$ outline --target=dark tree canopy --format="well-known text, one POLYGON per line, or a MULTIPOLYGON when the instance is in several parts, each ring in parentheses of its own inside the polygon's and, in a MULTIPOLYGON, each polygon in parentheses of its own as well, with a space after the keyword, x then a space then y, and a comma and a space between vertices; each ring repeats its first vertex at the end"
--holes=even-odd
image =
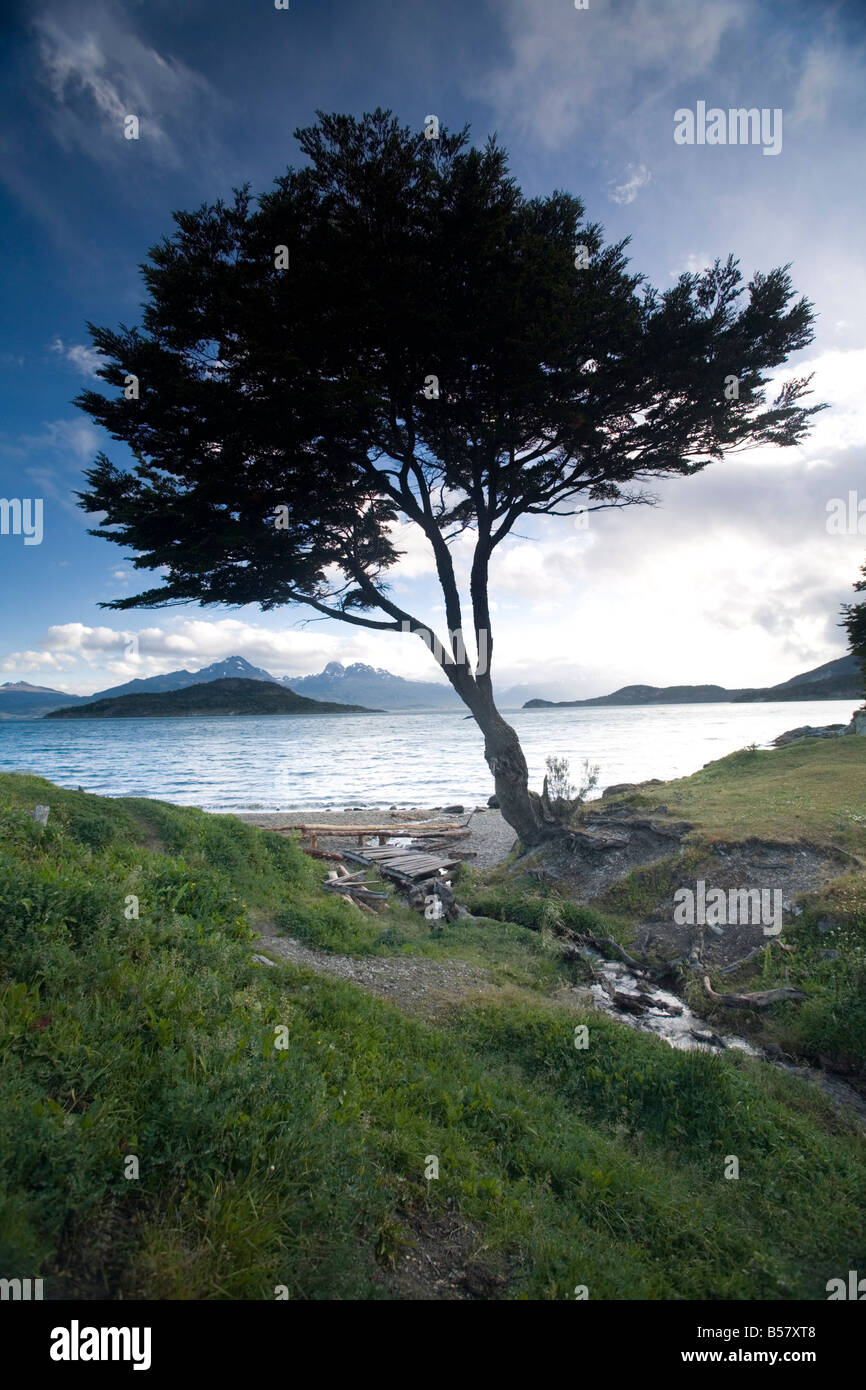
POLYGON ((688 476, 737 447, 799 442, 819 406, 803 407, 809 378, 792 380, 772 403, 766 401, 767 372, 812 340, 813 307, 794 295, 787 266, 754 276, 746 287, 732 256, 660 293, 626 268, 625 241, 609 246, 574 195, 523 197, 494 138, 482 150, 470 146, 466 130, 429 139, 380 110, 361 119, 319 113, 318 124, 295 133, 308 163, 289 171, 255 202, 246 187, 233 200, 174 215, 178 230, 151 250, 143 270, 148 292, 141 329, 90 329, 107 362, 99 374, 119 395, 83 391, 76 402, 139 460, 130 471, 99 455, 81 499, 86 510, 106 514, 94 533, 133 549, 137 569, 160 571, 160 585, 105 606, 124 609, 182 602, 308 606, 321 614, 375 629, 426 631, 427 624, 392 600, 387 579, 396 560, 394 522, 415 522, 432 544, 450 632, 464 630, 464 608, 448 542, 467 528, 476 536, 469 595, 472 629, 482 633, 487 660, 476 665, 452 642, 443 669, 486 733, 488 759, 509 814, 508 778, 523 779, 521 834, 531 837, 523 755, 492 703, 488 566, 492 552, 526 515, 560 515, 651 500, 640 485, 668 475, 688 476), (138 377, 139 400, 125 398, 127 376, 138 377))

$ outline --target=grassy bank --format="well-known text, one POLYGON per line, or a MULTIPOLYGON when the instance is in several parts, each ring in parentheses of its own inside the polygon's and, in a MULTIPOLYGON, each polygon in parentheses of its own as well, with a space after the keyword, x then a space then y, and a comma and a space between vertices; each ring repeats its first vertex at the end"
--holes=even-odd
MULTIPOLYGON (((33 777, 0 776, 0 1125, 0 1275, 45 1277, 47 1297, 272 1298, 280 1285, 294 1298, 400 1297, 403 1260, 448 1231, 467 1296, 560 1299, 586 1284, 591 1298, 825 1298, 825 1282, 866 1260, 866 1159, 861 1135, 801 1081, 746 1058, 675 1053, 662 1042, 558 1001, 570 978, 551 943, 556 914, 588 911, 514 892, 505 920, 454 924, 434 939, 425 920, 396 905, 374 920, 321 893, 322 868, 282 837, 224 818, 148 801, 103 799, 61 790, 33 777), (285 964, 263 967, 252 959, 253 924, 264 919, 320 948, 368 954, 414 954, 483 961, 493 976, 489 991, 437 1021, 409 1016, 353 987, 285 964), (29 814, 38 802, 52 807, 45 828, 29 814), (588 1025, 588 1048, 575 1048, 575 1025, 588 1025), (739 1158, 739 1179, 724 1178, 728 1155, 739 1158), (435 1155, 440 1177, 424 1178, 435 1155)), ((495 909, 506 889, 474 883, 478 911, 495 909)))
POLYGON ((696 980, 689 989, 690 1002, 714 1025, 749 1036, 758 1045, 776 1044, 792 1059, 837 1070, 866 1094, 866 739, 857 736, 825 740, 809 739, 772 751, 745 749, 712 763, 691 777, 616 797, 612 801, 650 814, 661 803, 669 819, 689 822, 694 828, 674 854, 634 870, 585 908, 567 900, 568 885, 540 890, 537 883, 505 866, 477 879, 463 898, 476 910, 535 926, 544 919, 607 935, 633 948, 642 923, 670 921, 674 890, 702 878, 710 885, 734 855, 743 866, 767 844, 827 858, 823 882, 795 895, 798 915, 789 917, 782 938, 786 951, 770 948, 734 975, 710 970, 717 991, 757 991, 787 986, 803 990, 808 998, 795 1007, 783 1002, 764 1012, 713 1007, 696 980))

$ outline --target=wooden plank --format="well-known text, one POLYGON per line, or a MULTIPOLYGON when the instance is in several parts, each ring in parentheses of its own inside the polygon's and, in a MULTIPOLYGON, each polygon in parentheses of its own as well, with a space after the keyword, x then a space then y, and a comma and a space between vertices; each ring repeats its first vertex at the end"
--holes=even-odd
POLYGON ((452 832, 464 829, 464 826, 452 823, 441 823, 428 821, 402 825, 390 824, 386 826, 379 825, 367 826, 295 824, 275 827, 261 827, 279 832, 300 831, 306 834, 341 836, 355 836, 362 834, 403 837, 426 832, 435 834, 452 832))
POLYGON ((426 863, 439 865, 444 864, 450 861, 437 854, 433 854, 424 852, 418 853, 410 853, 407 857, 413 860, 419 860, 426 863))
POLYGON ((345 856, 355 862, 372 864, 383 875, 396 877, 404 881, 412 882, 420 878, 435 876, 446 872, 458 864, 460 860, 444 859, 429 854, 412 852, 399 847, 382 848, 375 846, 372 850, 354 851, 345 851, 345 856))

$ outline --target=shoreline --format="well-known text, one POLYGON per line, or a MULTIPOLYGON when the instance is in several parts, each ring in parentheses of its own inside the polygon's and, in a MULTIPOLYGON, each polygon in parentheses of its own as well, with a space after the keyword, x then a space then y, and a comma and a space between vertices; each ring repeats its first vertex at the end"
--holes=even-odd
MULTIPOLYGON (((228 812, 240 820, 263 829, 274 829, 287 824, 331 825, 339 828, 373 824, 386 830, 389 825, 399 826, 411 823, 433 827, 445 824, 456 824, 469 829, 470 834, 457 842, 462 855, 466 853, 468 866, 480 868, 493 867, 509 854, 517 838, 513 829, 507 824, 499 811, 491 808, 466 806, 462 813, 447 813, 441 808, 400 808, 384 811, 374 808, 351 809, 340 812, 307 810, 299 812, 228 812)), ((348 844, 345 838, 319 834, 319 846, 338 850, 348 844)))

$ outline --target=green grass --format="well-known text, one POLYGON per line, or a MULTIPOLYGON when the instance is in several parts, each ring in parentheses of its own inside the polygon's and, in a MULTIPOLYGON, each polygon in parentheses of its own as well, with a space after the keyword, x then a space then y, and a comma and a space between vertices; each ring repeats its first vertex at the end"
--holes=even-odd
POLYGON ((58 789, 38 779, 5 775, 0 787, 0 1276, 45 1276, 47 1296, 206 1299, 272 1298, 282 1284, 293 1298, 388 1298, 382 1270, 421 1213, 460 1221, 486 1248, 484 1258, 507 1271, 506 1298, 561 1299, 586 1283, 592 1298, 825 1298, 825 1282, 866 1260, 866 1165, 863 1139, 812 1090, 787 1075, 744 1059, 683 1053, 596 1014, 580 1015, 543 998, 564 980, 548 938, 563 905, 486 888, 469 875, 466 890, 490 915, 431 937, 425 920, 398 907, 358 925, 356 910, 321 893, 322 867, 285 839, 224 818, 153 802, 103 799, 58 789), (250 920, 289 921, 330 949, 388 950, 482 960, 506 982, 519 984, 435 1023, 403 1014, 353 987, 283 964, 265 968, 252 962, 250 920), (44 829, 28 814, 38 801, 52 808, 44 829), (725 1158, 739 1157, 740 1179, 723 1178, 725 1158), (589 1048, 574 1048, 574 1027, 589 1026, 589 1048), (424 1181, 425 1161, 439 1157, 439 1181, 424 1181), (139 1178, 124 1176, 132 1156, 139 1160, 139 1178))
POLYGON ((831 845, 866 857, 866 737, 853 735, 827 739, 806 739, 775 750, 745 749, 713 762, 690 777, 673 781, 654 789, 651 805, 666 804, 672 816, 695 822, 700 834, 707 839, 722 837, 744 839, 754 835, 783 842, 803 839, 817 845, 831 845))

